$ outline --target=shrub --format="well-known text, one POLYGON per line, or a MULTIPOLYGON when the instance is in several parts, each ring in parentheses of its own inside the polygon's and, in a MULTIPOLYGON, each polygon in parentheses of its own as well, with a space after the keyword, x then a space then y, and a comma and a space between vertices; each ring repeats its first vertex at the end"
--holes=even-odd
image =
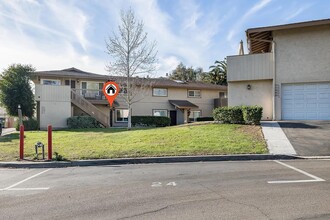
POLYGON ((229 117, 229 112, 228 107, 220 107, 213 110, 213 118, 217 121, 223 122, 224 123, 228 123, 230 122, 229 117))
POLYGON ((242 124, 244 122, 242 108, 241 106, 236 106, 232 107, 229 107, 229 113, 230 119, 230 123, 235 124, 242 124))
MULTIPOLYGON (((39 130, 39 124, 37 120, 32 118, 27 119, 23 120, 24 130, 26 131, 30 131, 39 130)), ((16 126, 16 130, 19 131, 19 122, 17 122, 16 126)))
POLYGON ((224 123, 228 123, 239 124, 243 123, 244 120, 243 119, 242 107, 240 106, 235 106, 233 107, 223 107, 217 108, 213 110, 213 117, 216 121, 220 121, 224 123))
POLYGON ((132 125, 135 126, 149 126, 162 127, 169 126, 171 121, 170 122, 170 118, 161 116, 132 116, 132 125))
POLYGON ((246 124, 252 124, 259 125, 262 117, 262 113, 263 109, 261 106, 244 106, 242 107, 243 117, 246 124))
POLYGON ((72 129, 89 128, 99 128, 101 127, 99 122, 94 118, 90 116, 74 116, 67 119, 68 128, 72 129))
POLYGON ((212 117, 200 117, 196 118, 196 121, 214 121, 214 118, 212 117))

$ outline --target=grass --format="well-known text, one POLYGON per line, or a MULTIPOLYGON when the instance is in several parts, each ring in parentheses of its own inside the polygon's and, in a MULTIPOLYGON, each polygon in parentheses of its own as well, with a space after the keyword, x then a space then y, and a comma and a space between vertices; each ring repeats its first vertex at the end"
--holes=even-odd
MULTIPOLYGON (((96 159, 115 158, 134 157, 157 156, 188 155, 231 154, 241 154, 254 153, 258 154, 267 152, 260 128, 259 126, 238 125, 226 124, 215 124, 196 123, 188 125, 161 128, 143 129, 136 129, 129 131, 123 128, 97 129, 85 129, 53 131, 53 152, 56 152, 68 160, 85 159, 96 159)), ((0 138, 0 160, 5 161, 16 160, 18 157, 19 136, 17 132, 0 138)), ((31 131, 25 133, 25 157, 31 159, 34 157, 34 146, 36 142, 40 141, 47 145, 47 132, 43 131, 31 131)))

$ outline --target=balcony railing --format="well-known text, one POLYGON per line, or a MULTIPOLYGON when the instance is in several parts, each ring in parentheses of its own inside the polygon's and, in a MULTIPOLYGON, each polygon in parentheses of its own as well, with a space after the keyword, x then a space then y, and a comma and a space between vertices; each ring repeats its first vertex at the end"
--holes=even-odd
POLYGON ((227 78, 228 82, 238 81, 255 80, 260 80, 271 79, 273 78, 274 66, 273 53, 264 53, 260 54, 253 54, 233 56, 228 56, 227 60, 228 64, 228 69, 227 78))
POLYGON ((85 89, 73 89, 73 91, 88 100, 104 100, 106 99, 102 91, 102 90, 85 89))

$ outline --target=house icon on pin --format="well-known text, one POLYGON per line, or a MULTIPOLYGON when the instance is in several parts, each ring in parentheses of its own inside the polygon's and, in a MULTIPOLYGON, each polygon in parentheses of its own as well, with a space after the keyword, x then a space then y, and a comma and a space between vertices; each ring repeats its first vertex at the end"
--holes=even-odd
POLYGON ((106 89, 106 92, 107 94, 112 96, 113 95, 116 93, 116 87, 115 86, 110 84, 106 89))

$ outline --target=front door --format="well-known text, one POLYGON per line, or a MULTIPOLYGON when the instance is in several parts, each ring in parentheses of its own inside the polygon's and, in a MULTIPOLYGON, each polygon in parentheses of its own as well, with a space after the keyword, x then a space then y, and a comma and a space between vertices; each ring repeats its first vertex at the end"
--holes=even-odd
POLYGON ((170 112, 171 126, 178 124, 177 123, 177 111, 175 110, 171 110, 170 112))

